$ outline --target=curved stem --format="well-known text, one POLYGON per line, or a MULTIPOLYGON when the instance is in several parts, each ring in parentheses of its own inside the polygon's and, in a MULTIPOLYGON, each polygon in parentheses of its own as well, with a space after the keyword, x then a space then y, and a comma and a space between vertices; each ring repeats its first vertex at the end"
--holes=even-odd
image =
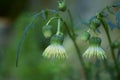
POLYGON ((74 26, 72 15, 69 9, 68 8, 67 12, 70 19, 70 20, 72 27, 70 27, 71 29, 72 35, 76 35, 75 34, 73 26, 74 26))
POLYGON ((51 18, 50 18, 46 24, 47 25, 49 25, 50 22, 55 19, 59 17, 53 17, 51 18))
POLYGON ((109 27, 106 22, 103 18, 99 17, 100 20, 103 25, 103 27, 106 33, 108 40, 110 48, 112 55, 113 60, 115 65, 116 72, 118 73, 118 77, 117 75, 118 79, 120 79, 120 75, 119 66, 115 57, 114 49, 112 48, 111 43, 112 45, 112 40, 111 40, 108 27, 109 27))
POLYGON ((80 51, 78 46, 77 45, 76 41, 75 43, 75 38, 71 33, 68 26, 65 21, 61 20, 63 21, 63 25, 64 24, 69 36, 73 42, 74 45, 76 50, 81 63, 81 65, 84 71, 86 78, 85 76, 86 80, 90 80, 92 78, 88 78, 90 77, 88 73, 88 68, 87 68, 83 59, 80 51))
MULTIPOLYGON (((80 60, 83 68, 85 72, 86 78, 86 80, 91 80, 91 75, 90 74, 92 73, 88 72, 88 68, 86 66, 84 61, 82 57, 82 55, 78 46, 77 47, 77 43, 75 41, 75 36, 74 38, 75 34, 74 29, 74 24, 73 20, 72 15, 69 9, 68 10, 67 9, 68 15, 70 19, 71 26, 70 26, 70 31, 69 28, 68 29, 70 32, 71 29, 71 38, 75 46, 77 52, 80 60)), ((89 28, 88 33, 90 30, 89 28)), ((69 35, 70 35, 70 34, 69 33, 69 35)))

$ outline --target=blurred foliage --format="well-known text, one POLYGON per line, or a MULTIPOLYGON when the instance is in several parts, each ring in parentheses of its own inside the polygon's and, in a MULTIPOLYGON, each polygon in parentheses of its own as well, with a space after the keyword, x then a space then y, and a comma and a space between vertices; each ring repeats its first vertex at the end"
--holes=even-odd
MULTIPOLYGON (((6 79, 21 80, 56 80, 68 80, 79 80, 79 71, 75 70, 71 65, 66 62, 67 63, 52 63, 47 60, 43 59, 42 55, 43 51, 49 43, 49 39, 45 39, 45 38, 42 33, 42 26, 46 23, 40 20, 42 19, 42 18, 38 16, 34 23, 34 25, 31 25, 30 29, 28 31, 25 39, 23 44, 21 48, 19 59, 19 63, 18 67, 15 67, 15 65, 16 53, 18 48, 18 44, 20 41, 25 27, 34 17, 30 15, 32 14, 26 13, 24 13, 19 16, 14 25, 15 26, 14 31, 12 34, 15 34, 10 36, 12 36, 11 43, 8 47, 5 47, 4 52, 5 53, 4 56, 3 60, 1 64, 0 73, 0 77, 2 80, 6 79)), ((54 25, 56 25, 55 23, 54 25)))
MULTIPOLYGON (((11 34, 8 35, 10 35, 9 39, 10 43, 6 46, 1 46, 3 47, 2 49, 4 54, 1 54, 0 55, 2 55, 2 58, 0 62, 0 80, 84 80, 85 76, 80 64, 76 64, 81 62, 76 60, 79 58, 75 56, 76 51, 75 51, 73 47, 74 47, 69 40, 70 40, 67 36, 67 31, 63 28, 66 27, 62 24, 63 27, 62 30, 65 34, 65 42, 68 49, 69 49, 68 54, 72 54, 72 55, 69 60, 71 61, 66 61, 63 63, 59 62, 55 63, 45 59, 41 56, 45 48, 49 45, 50 39, 51 38, 46 39, 43 35, 42 31, 42 27, 46 24, 49 19, 55 15, 57 14, 53 13, 50 13, 42 11, 45 13, 40 16, 36 14, 32 16, 33 13, 28 12, 24 12, 18 16, 16 20, 13 25, 13 30, 11 34), (19 59, 19 63, 18 67, 15 67, 16 56, 17 50, 20 51, 19 59), (27 27, 31 22, 34 18, 35 19, 33 23, 30 27, 27 27), (23 43, 22 42, 19 48, 19 42, 22 41, 23 43), (23 36, 24 36, 26 33, 25 40, 23 36)), ((105 66, 103 66, 104 62, 97 61, 94 63, 85 62, 88 68, 87 73, 88 71, 90 80, 117 80, 116 78, 116 74, 113 62, 109 56, 108 57, 108 64, 109 68, 105 68, 105 66)), ((5 2, 5 0, 4 1, 0 1, 2 2, 0 6, 5 6, 5 4, 7 4, 5 8, 2 9, 0 15, 9 17, 9 15, 13 19, 15 19, 18 14, 22 10, 22 6, 24 6, 26 0, 18 1, 18 2, 14 0, 5 2), (11 4, 17 3, 14 5, 18 6, 19 9, 15 8, 11 4), (9 3, 11 3, 10 7, 9 3)), ((79 33, 80 34, 87 28, 88 30, 89 21, 90 21, 96 16, 93 16, 88 22, 80 19, 79 23, 75 25, 75 34, 76 42, 78 41, 80 42, 76 44, 80 45, 79 48, 83 49, 87 46, 83 45, 87 43, 79 41, 79 33)), ((107 23, 112 30, 111 33, 116 29, 119 29, 119 24, 120 10, 116 10, 118 11, 116 15, 113 17, 116 17, 117 21, 117 25, 112 21, 114 20, 109 20, 108 16, 106 19, 107 23)), ((56 27, 57 23, 55 19, 49 24, 53 26, 52 30, 53 34, 52 35, 56 33, 56 27)), ((70 19, 66 18, 69 15, 60 14, 66 21, 70 27, 70 28, 74 26, 71 26, 70 19)), ((117 60, 119 61, 120 49, 116 48, 118 50, 117 54, 118 58, 117 60)), ((101 36, 105 39, 104 32, 100 27, 101 32, 99 33, 104 33, 101 36)), ((105 41, 103 43, 106 49, 106 44, 108 51, 108 44, 105 43, 108 41, 105 41)), ((119 35, 119 34, 120 33, 116 34, 119 35)))
POLYGON ((0 3, 0 16, 5 17, 7 17, 11 19, 12 20, 16 19, 16 18, 21 12, 22 11, 24 10, 25 6, 29 5, 27 3, 28 0, 1 0, 0 3))

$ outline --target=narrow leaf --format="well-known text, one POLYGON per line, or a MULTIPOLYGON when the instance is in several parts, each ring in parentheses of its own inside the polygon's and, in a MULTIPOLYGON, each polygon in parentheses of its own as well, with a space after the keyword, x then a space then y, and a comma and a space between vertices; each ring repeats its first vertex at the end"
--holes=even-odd
POLYGON ((119 9, 116 15, 117 27, 120 28, 120 9, 119 9))
POLYGON ((28 24, 24 30, 24 33, 18 45, 18 48, 16 56, 16 68, 18 66, 19 54, 23 43, 28 31, 33 23, 29 24, 28 24))
POLYGON ((117 54, 117 60, 119 60, 120 54, 120 49, 119 47, 117 54))

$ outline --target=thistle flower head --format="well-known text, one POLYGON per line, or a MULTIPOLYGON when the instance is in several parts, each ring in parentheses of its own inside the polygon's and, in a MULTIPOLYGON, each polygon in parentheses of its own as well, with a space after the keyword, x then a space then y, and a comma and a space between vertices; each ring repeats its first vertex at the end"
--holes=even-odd
POLYGON ((92 37, 89 41, 90 46, 88 48, 83 55, 83 57, 91 59, 96 59, 101 60, 106 58, 105 51, 101 48, 100 43, 101 45, 101 39, 97 37, 92 37))
POLYGON ((49 59, 53 59, 51 60, 55 59, 62 60, 66 58, 67 56, 66 51, 62 44, 63 40, 63 36, 59 35, 54 35, 51 39, 51 44, 47 47, 43 53, 43 56, 49 59))

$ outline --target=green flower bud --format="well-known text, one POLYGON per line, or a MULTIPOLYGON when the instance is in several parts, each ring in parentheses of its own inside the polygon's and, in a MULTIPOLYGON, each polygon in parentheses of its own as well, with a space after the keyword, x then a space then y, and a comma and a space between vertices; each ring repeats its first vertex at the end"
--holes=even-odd
POLYGON ((65 10, 66 12, 66 4, 65 0, 60 0, 62 1, 58 1, 58 8, 59 10, 64 12, 65 10))
POLYGON ((87 41, 87 39, 88 41, 90 37, 90 33, 85 31, 86 32, 83 32, 81 36, 81 40, 87 41))
POLYGON ((94 18, 90 23, 90 27, 91 29, 96 30, 101 24, 100 20, 96 18, 94 18))
POLYGON ((45 25, 44 27, 43 25, 42 31, 44 36, 47 38, 51 37, 52 33, 52 26, 50 25, 45 25))

